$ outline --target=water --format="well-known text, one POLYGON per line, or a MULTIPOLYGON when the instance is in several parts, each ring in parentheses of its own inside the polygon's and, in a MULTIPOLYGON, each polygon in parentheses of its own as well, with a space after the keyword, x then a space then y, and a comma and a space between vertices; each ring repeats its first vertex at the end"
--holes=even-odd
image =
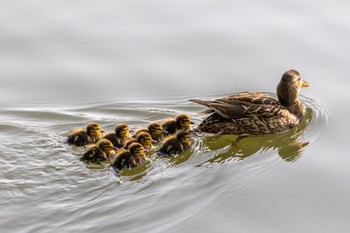
POLYGON ((350 203, 348 141, 349 124, 347 119, 350 81, 347 77, 350 31, 349 3, 345 1, 270 1, 262 3, 255 1, 141 1, 29 1, 0 2, 0 140, 0 196, 0 232, 228 232, 349 232, 350 203), (194 114, 204 108, 186 100, 193 98, 211 99, 246 90, 262 90, 273 94, 282 73, 291 68, 299 70, 311 87, 303 89, 301 99, 307 111, 302 123, 293 130, 279 135, 247 138, 235 144, 235 136, 208 137, 204 135, 195 136, 191 149, 173 160, 153 156, 149 163, 118 177, 106 166, 88 167, 79 161, 79 156, 86 150, 65 145, 64 141, 71 130, 93 120, 99 122, 106 131, 112 131, 117 122, 126 122, 133 129, 144 126, 150 121, 159 121, 182 112, 188 113, 197 125, 201 119, 194 114))

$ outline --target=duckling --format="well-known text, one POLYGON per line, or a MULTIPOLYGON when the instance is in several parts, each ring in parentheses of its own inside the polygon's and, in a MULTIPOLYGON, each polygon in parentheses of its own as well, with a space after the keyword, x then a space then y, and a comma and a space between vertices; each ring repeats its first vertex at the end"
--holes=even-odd
POLYGON ((207 101, 195 99, 191 99, 190 101, 206 106, 208 108, 200 113, 205 114, 211 113, 211 115, 202 121, 198 127, 200 131, 209 133, 220 134, 251 135, 265 135, 281 133, 290 129, 299 124, 304 114, 304 108, 299 98, 299 92, 302 87, 306 87, 310 86, 307 82, 302 80, 298 71, 293 69, 284 73, 277 87, 277 94, 278 100, 267 94, 259 92, 243 92, 238 94, 225 97, 211 101, 207 101))
POLYGON ((109 161, 110 159, 115 153, 113 144, 108 140, 106 139, 101 139, 97 144, 90 147, 88 151, 84 153, 80 160, 82 161, 91 162, 96 162, 109 161))
POLYGON ((174 119, 171 118, 162 123, 163 130, 169 135, 173 135, 174 134, 179 130, 184 130, 188 131, 191 130, 191 121, 189 116, 185 114, 180 114, 174 119))
POLYGON ((68 137, 67 142, 68 144, 73 145, 80 146, 84 146, 90 144, 95 143, 100 139, 103 137, 103 131, 101 131, 101 128, 99 124, 95 122, 91 122, 87 125, 86 130, 82 129, 76 129, 72 131, 68 137))
POLYGON ((122 148, 125 144, 125 143, 130 137, 130 131, 128 125, 120 123, 121 124, 117 124, 115 128, 115 132, 113 133, 108 133, 108 134, 103 137, 108 140, 111 141, 115 148, 122 148))
POLYGON ((140 165, 146 161, 145 151, 144 150, 143 146, 139 143, 133 143, 129 146, 129 150, 124 150, 124 149, 117 155, 115 160, 114 161, 111 165, 115 170, 129 169, 140 165))
POLYGON ((152 142, 153 142, 152 138, 150 134, 146 132, 139 132, 141 133, 137 134, 136 139, 134 138, 127 141, 124 147, 125 149, 129 149, 131 144, 135 142, 140 143, 144 148, 147 153, 153 149, 153 145, 152 142))
POLYGON ((136 139, 137 135, 142 132, 146 132, 149 133, 148 129, 146 128, 139 128, 133 133, 135 134, 131 137, 136 139))
POLYGON ((158 143, 164 140, 165 136, 165 134, 161 125, 155 122, 151 122, 148 126, 148 131, 154 141, 158 143))
POLYGON ((182 130, 175 135, 177 136, 171 136, 167 139, 164 142, 164 143, 161 148, 160 151, 161 154, 165 154, 169 155, 176 154, 180 154, 189 149, 191 145, 190 134, 189 132, 182 130))

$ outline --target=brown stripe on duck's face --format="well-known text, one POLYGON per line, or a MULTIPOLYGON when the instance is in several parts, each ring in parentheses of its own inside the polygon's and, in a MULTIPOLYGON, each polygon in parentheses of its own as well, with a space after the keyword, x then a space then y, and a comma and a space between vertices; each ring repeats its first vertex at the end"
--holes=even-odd
POLYGON ((87 127, 87 132, 89 136, 91 136, 96 137, 101 135, 101 127, 96 123, 90 123, 87 127))
POLYGON ((106 139, 102 139, 102 140, 98 142, 97 147, 102 151, 108 154, 110 154, 114 153, 114 147, 112 143, 108 140, 106 139))
POLYGON ((163 129, 161 125, 155 125, 150 127, 149 128, 149 132, 153 135, 158 136, 162 134, 163 133, 163 129))
POLYGON ((151 135, 145 132, 140 133, 137 137, 137 141, 140 143, 145 146, 148 146, 152 145, 152 139, 151 135))
POLYGON ((143 146, 139 143, 132 143, 130 146, 129 150, 132 155, 140 156, 144 156, 145 151, 144 150, 143 146))
POLYGON ((185 114, 181 114, 177 116, 176 120, 180 128, 180 129, 185 130, 190 130, 191 128, 191 124, 190 117, 185 114))

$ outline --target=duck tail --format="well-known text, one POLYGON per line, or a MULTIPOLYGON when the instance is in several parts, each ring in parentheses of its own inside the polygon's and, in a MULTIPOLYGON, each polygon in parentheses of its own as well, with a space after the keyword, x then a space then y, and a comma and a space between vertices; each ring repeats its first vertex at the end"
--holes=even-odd
POLYGON ((209 101, 207 101, 196 99, 190 99, 189 101, 208 107, 209 108, 205 110, 197 113, 195 116, 200 116, 208 114, 214 112, 211 108, 209 104, 209 101))

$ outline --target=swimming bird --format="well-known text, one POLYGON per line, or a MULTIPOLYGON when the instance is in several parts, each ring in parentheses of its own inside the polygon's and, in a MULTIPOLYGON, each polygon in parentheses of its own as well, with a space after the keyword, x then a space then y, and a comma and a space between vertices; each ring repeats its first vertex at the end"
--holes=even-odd
POLYGON ((136 142, 141 144, 145 150, 147 152, 151 151, 153 147, 152 141, 153 142, 151 135, 147 132, 141 132, 136 135, 136 138, 132 138, 127 141, 126 142, 124 148, 126 149, 130 149, 130 145, 136 142))
POLYGON ((175 119, 171 118, 164 121, 161 126, 166 133, 167 135, 171 135, 175 134, 178 130, 191 130, 191 122, 190 117, 186 114, 178 114, 175 119))
POLYGON ((160 154, 168 154, 166 155, 180 154, 189 149, 191 145, 190 134, 189 132, 182 130, 175 135, 176 136, 171 136, 165 140, 161 148, 160 149, 160 154))
POLYGON ((148 131, 154 141, 158 142, 158 143, 162 141, 165 137, 165 131, 164 133, 163 128, 159 123, 153 122, 152 122, 148 124, 148 131))
POLYGON ((120 123, 115 126, 115 132, 109 133, 108 134, 103 137, 108 140, 111 141, 115 148, 122 148, 127 140, 130 139, 130 131, 128 125, 121 123, 120 123))
POLYGON ((97 144, 90 147, 87 152, 84 153, 80 160, 83 161, 90 162, 94 162, 109 161, 111 156, 113 156, 115 153, 113 144, 108 140, 106 139, 101 139, 97 144))
POLYGON ((299 98, 299 92, 302 87, 306 87, 310 86, 307 82, 302 80, 298 71, 293 69, 284 73, 280 81, 277 86, 277 99, 267 94, 259 92, 242 92, 237 94, 210 101, 191 99, 190 101, 206 106, 208 108, 200 113, 205 114, 211 113, 211 115, 205 119, 199 124, 198 129, 203 132, 218 134, 251 135, 266 135, 280 133, 288 130, 298 125, 302 118, 305 110, 299 98))
POLYGON ((71 145, 82 146, 95 143, 100 139, 103 137, 103 131, 101 131, 101 128, 99 124, 95 122, 91 122, 87 125, 86 129, 76 129, 72 131, 68 137, 67 142, 67 143, 71 145))
POLYGON ((125 169, 129 169, 140 165, 146 161, 146 159, 145 152, 143 146, 139 143, 133 143, 129 146, 129 150, 124 150, 124 149, 118 153, 115 159, 111 165, 114 169, 118 170, 125 169))

